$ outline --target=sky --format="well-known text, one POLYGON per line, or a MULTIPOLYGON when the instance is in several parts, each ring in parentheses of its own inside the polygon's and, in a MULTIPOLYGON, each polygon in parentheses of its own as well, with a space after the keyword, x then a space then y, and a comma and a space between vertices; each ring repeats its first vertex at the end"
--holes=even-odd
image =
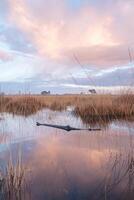
POLYGON ((48 0, 0 0, 0 91, 7 93, 29 92, 34 93, 39 93, 43 90, 49 90, 53 93, 66 93, 85 92, 94 87, 99 91, 114 91, 133 86, 134 78, 134 27, 133 23, 134 13, 134 0, 48 0))

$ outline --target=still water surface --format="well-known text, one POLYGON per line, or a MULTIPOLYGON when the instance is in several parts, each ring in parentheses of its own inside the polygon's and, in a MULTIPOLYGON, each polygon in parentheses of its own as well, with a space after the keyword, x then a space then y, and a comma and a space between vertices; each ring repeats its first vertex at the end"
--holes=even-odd
POLYGON ((36 121, 41 122, 64 125, 70 125, 74 127, 86 128, 87 126, 83 124, 80 118, 77 118, 71 114, 71 110, 60 112, 56 112, 48 110, 44 110, 34 115, 26 118, 21 116, 13 116, 10 114, 1 114, 0 119, 0 166, 2 170, 5 167, 10 153, 15 161, 18 151, 21 151, 23 163, 29 168, 27 181, 29 186, 25 199, 42 200, 58 200, 62 199, 73 200, 97 200, 102 199, 107 200, 126 199, 124 200, 134 199, 134 154, 133 150, 134 144, 134 124, 131 122, 115 122, 110 124, 98 132, 80 131, 65 132, 61 130, 45 127, 36 127, 36 121))

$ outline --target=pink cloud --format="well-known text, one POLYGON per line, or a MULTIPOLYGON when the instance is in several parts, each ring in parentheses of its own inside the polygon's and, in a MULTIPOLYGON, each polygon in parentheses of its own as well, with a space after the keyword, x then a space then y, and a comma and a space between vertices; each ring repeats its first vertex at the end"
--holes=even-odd
POLYGON ((80 48, 78 47, 70 50, 67 55, 69 56, 67 57, 73 58, 73 54, 75 60, 75 56, 82 64, 89 65, 87 64, 94 66, 99 66, 106 67, 111 66, 109 67, 116 65, 120 65, 128 63, 130 59, 129 57, 128 50, 127 46, 123 45, 108 46, 102 45, 104 46, 99 45, 97 46, 87 47, 89 46, 82 48, 81 46, 80 48))
POLYGON ((127 53, 128 46, 132 46, 134 31, 134 27, 131 22, 134 16, 134 3, 131 1, 113 1, 104 13, 100 12, 98 8, 92 7, 89 5, 83 6, 79 11, 74 14, 69 11, 66 6, 65 1, 49 0, 51 1, 40 1, 39 7, 36 5, 33 6, 26 3, 26 0, 10 0, 10 20, 17 25, 19 29, 26 33, 28 37, 36 48, 40 56, 54 60, 62 61, 71 60, 73 56, 73 54, 77 54, 80 59, 83 63, 98 65, 108 65, 121 64, 129 61, 127 53))
POLYGON ((6 62, 12 60, 12 56, 8 53, 2 50, 0 50, 0 60, 6 62))

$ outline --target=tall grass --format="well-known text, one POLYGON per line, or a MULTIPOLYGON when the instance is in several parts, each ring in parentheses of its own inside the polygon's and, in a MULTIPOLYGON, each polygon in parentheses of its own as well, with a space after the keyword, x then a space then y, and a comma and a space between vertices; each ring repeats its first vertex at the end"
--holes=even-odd
POLYGON ((107 122, 112 120, 123 119, 127 120, 128 119, 134 119, 134 95, 130 94, 124 94, 126 95, 121 95, 115 96, 109 95, 93 96, 89 98, 83 98, 83 104, 80 100, 77 104, 75 108, 75 113, 78 117, 79 115, 85 123, 93 122, 98 121, 103 122, 107 122))
POLYGON ((25 187, 25 181, 27 169, 24 166, 21 159, 21 156, 19 155, 16 163, 13 162, 12 158, 10 158, 5 170, 5 172, 2 172, 0 178, 0 199, 5 200, 18 200, 25 199, 26 192, 25 187))
POLYGON ((50 96, 10 96, 0 97, 0 112, 6 112, 18 115, 21 115, 28 116, 35 113, 40 110, 45 109, 43 108, 48 108, 52 110, 56 110, 60 111, 66 109, 68 105, 69 106, 73 106, 75 107, 74 114, 77 116, 81 117, 82 121, 86 123, 97 121, 106 121, 120 119, 129 119, 134 117, 134 95, 132 94, 125 94, 121 95, 76 95, 50 96))
POLYGON ((23 115, 27 116, 35 113, 40 110, 44 108, 48 108, 52 110, 56 110, 60 111, 64 109, 69 105, 71 105, 75 103, 75 99, 78 97, 70 96, 45 96, 47 97, 41 96, 34 96, 30 95, 32 96, 10 96, 0 97, 0 112, 6 112, 18 115, 23 115))

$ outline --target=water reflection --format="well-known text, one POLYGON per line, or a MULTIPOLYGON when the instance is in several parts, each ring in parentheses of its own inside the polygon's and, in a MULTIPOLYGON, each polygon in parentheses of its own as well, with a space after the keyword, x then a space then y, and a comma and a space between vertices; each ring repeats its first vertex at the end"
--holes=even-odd
MULTIPOLYGON (((54 199, 58 200, 61 199, 86 199, 96 200, 103 199, 133 199, 134 191, 134 154, 133 150, 134 144, 134 137, 133 133, 134 129, 134 125, 130 122, 120 123, 111 123, 107 129, 103 129, 99 132, 77 131, 67 133, 61 130, 44 127, 36 127, 36 121, 51 123, 56 123, 60 122, 60 124, 81 127, 81 128, 86 127, 78 117, 78 119, 71 115, 70 111, 56 112, 47 110, 39 113, 28 118, 18 117, 5 114, 4 119, 0 123, 0 133, 7 136, 6 141, 2 141, 0 145, 3 145, 12 152, 13 158, 14 160, 16 158, 18 150, 21 146, 23 161, 29 169, 30 177, 30 181, 26 178, 29 183, 30 189, 30 195, 29 196, 33 199, 49 200, 54 199)), ((5 163, 8 158, 8 151, 5 149, 1 150, 0 157, 1 163, 5 163)))
MULTIPOLYGON (((94 135, 84 135, 78 133, 74 135, 57 135, 53 134, 50 136, 45 137, 43 136, 37 140, 36 147, 30 151, 32 152, 28 156, 30 161, 28 163, 34 175, 32 179, 33 185, 32 199, 89 199, 88 197, 92 196, 91 200, 92 199, 100 199, 101 196, 103 200, 105 195, 109 195, 109 193, 118 197, 119 191, 126 190, 124 182, 128 179, 129 171, 129 164, 132 164, 130 160, 131 160, 133 156, 130 145, 129 137, 126 136, 119 140, 119 138, 108 136, 104 132, 103 136, 98 134, 94 135), (118 185, 118 190, 114 191, 113 189, 117 188, 118 185)), ((131 170, 133 171, 133 166, 131 170)), ((133 137, 132 140, 133 143, 133 137)))

